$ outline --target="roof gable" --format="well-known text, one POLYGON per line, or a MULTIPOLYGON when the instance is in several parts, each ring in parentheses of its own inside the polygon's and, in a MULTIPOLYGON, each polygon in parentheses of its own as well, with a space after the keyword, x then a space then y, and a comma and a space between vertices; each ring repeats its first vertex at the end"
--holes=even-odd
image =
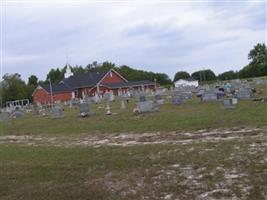
POLYGON ((69 87, 73 88, 73 89, 85 87, 92 87, 96 85, 107 73, 109 71, 105 70, 107 71, 89 72, 84 74, 80 74, 72 76, 71 76, 68 78, 62 80, 62 82, 66 84, 69 87))

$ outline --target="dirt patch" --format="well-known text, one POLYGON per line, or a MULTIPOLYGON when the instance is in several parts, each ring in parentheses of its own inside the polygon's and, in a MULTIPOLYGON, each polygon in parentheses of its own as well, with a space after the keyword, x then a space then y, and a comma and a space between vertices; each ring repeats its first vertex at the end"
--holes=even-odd
MULTIPOLYGON (((52 137, 50 136, 34 135, 30 135, 18 136, 14 135, 0 136, 0 144, 6 144, 10 143, 17 144, 23 144, 37 146, 62 146, 66 147, 77 146, 91 146, 95 147, 108 146, 129 146, 138 145, 161 144, 186 144, 206 142, 214 142, 237 139, 241 140, 246 138, 263 139, 267 139, 267 132, 265 129, 257 128, 252 129, 250 128, 244 128, 240 129, 228 129, 202 130, 197 131, 193 132, 173 132, 163 133, 159 132, 138 134, 129 133, 121 134, 104 134, 94 135, 72 136, 56 136, 52 137)), ((253 148, 258 145, 254 143, 251 147, 251 151, 253 154, 253 148)))

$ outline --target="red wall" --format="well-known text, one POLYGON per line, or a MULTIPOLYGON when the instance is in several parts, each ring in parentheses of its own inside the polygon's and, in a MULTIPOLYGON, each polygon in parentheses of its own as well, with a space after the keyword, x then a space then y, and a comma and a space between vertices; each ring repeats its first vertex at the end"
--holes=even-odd
POLYGON ((118 75, 119 74, 113 72, 114 71, 110 71, 104 78, 101 82, 101 84, 110 83, 127 82, 122 78, 118 75), (112 72, 112 76, 111 75, 112 72))
MULTIPOLYGON (((33 102, 36 103, 47 104, 51 103, 51 95, 47 93, 44 89, 40 88, 42 89, 36 89, 36 90, 33 95, 33 102)), ((64 93, 53 94, 53 101, 63 101, 61 102, 67 101, 71 99, 71 92, 62 92, 64 93)))

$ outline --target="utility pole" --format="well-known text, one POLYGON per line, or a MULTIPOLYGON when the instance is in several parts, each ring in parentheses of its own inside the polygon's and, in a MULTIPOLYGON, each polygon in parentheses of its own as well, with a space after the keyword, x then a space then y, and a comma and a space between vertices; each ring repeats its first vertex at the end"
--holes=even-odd
POLYGON ((49 78, 50 85, 50 89, 51 103, 51 108, 53 104, 53 93, 52 89, 51 78, 49 78))

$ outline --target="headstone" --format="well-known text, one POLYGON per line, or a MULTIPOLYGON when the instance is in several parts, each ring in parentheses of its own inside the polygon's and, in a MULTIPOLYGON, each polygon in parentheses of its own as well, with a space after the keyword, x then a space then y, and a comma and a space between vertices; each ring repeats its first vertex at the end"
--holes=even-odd
POLYGON ((157 106, 152 102, 154 101, 142 101, 144 102, 139 102, 137 105, 138 108, 140 113, 153 112, 158 111, 158 110, 157 106))
POLYGON ((115 97, 113 93, 114 92, 110 92, 109 101, 115 101, 115 97))
POLYGON ((216 92, 217 99, 222 99, 224 96, 224 92, 223 91, 218 89, 216 92))
POLYGON ((140 95, 139 100, 139 102, 145 102, 146 100, 146 96, 144 95, 140 95))
POLYGON ((180 104, 184 103, 184 101, 180 96, 176 96, 172 98, 172 104, 177 105, 182 105, 180 104))
POLYGON ((4 110, 1 114, 2 116, 2 120, 4 123, 8 122, 10 117, 10 113, 5 111, 4 110))
POLYGON ((236 104, 233 104, 233 99, 224 99, 223 102, 223 108, 231 109, 236 108, 236 104))
POLYGON ((14 118, 18 118, 23 117, 24 113, 23 112, 19 110, 15 110, 12 114, 13 119, 14 118))
POLYGON ((238 103, 238 99, 236 98, 232 98, 232 104, 235 105, 238 103))
POLYGON ((120 109, 123 110, 126 108, 124 99, 121 99, 121 104, 120 109))
POLYGON ((164 99, 162 99, 161 95, 157 94, 155 96, 155 102, 159 105, 165 104, 164 103, 164 99))
POLYGON ((215 92, 208 92, 210 91, 203 93, 201 99, 203 102, 207 102, 216 101, 217 99, 217 94, 216 96, 215 92))
POLYGON ((238 99, 251 99, 252 98, 252 94, 250 89, 246 88, 240 88, 237 92, 236 96, 237 96, 238 99))
POLYGON ((106 114, 108 115, 112 115, 111 108, 109 101, 108 99, 106 107, 106 114))
POLYGON ((177 105, 182 105, 180 104, 184 103, 185 100, 179 91, 173 91, 172 94, 172 104, 177 105))
POLYGON ((90 104, 89 104, 85 102, 79 104, 80 114, 81 117, 86 117, 93 114, 93 113, 90 108, 90 104))
POLYGON ((100 104, 101 100, 100 95, 96 93, 94 97, 94 102, 98 104, 99 102, 100 104))
POLYGON ((33 107, 33 115, 40 115, 40 107, 38 105, 34 104, 33 107))
POLYGON ((62 107, 58 106, 53 106, 52 109, 52 118, 62 118, 63 116, 63 112, 62 107))

